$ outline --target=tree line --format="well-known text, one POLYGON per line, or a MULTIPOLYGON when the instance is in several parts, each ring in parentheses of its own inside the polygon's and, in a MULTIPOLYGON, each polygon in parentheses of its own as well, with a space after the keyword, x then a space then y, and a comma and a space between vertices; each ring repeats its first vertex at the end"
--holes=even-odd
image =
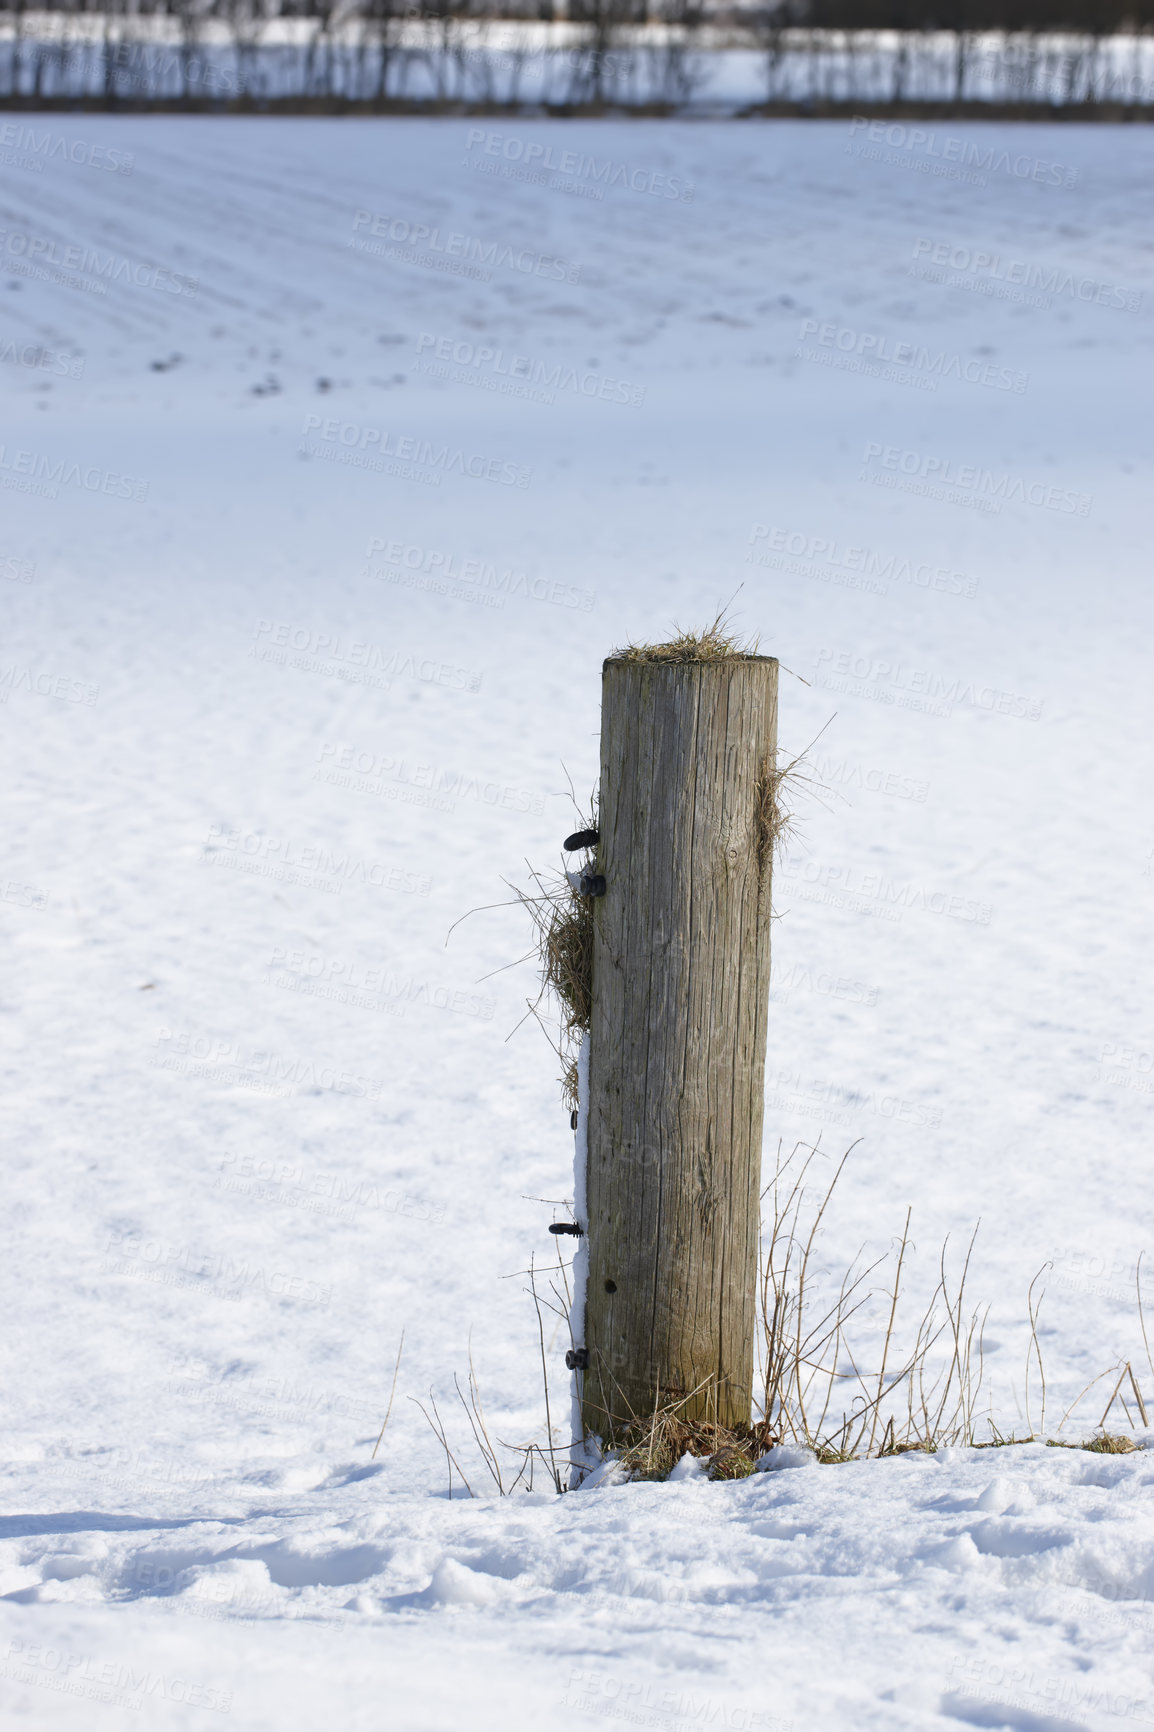
POLYGON ((612 107, 671 113, 706 101, 725 111, 827 112, 854 106, 878 110, 912 104, 1052 109, 1154 108, 1154 0, 180 0, 178 0, 0 0, 0 101, 8 106, 88 105, 223 108, 526 108, 588 113, 612 107))

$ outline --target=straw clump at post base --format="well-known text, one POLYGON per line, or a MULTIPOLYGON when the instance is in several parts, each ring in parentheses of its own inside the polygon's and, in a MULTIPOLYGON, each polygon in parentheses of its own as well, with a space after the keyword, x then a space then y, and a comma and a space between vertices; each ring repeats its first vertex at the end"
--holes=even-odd
POLYGON ((765 1422, 732 1428, 704 1420, 687 1420, 679 1410, 685 1406, 684 1398, 664 1406, 644 1421, 633 1424, 623 1437, 618 1463, 631 1480, 665 1480, 684 1455, 708 1460, 707 1477, 716 1481, 743 1478, 754 1472, 757 1461, 780 1441, 778 1434, 765 1422))

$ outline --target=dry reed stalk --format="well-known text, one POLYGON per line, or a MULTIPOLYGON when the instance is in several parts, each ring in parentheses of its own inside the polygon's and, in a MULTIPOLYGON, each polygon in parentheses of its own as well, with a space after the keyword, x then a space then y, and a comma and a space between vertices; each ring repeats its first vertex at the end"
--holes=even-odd
POLYGON ((1144 1252, 1139 1254, 1136 1266, 1136 1287, 1138 1314, 1143 1341, 1148 1363, 1153 1377, 1154 1375, 1154 1360, 1151 1356, 1151 1351, 1145 1321, 1140 1282, 1140 1273, 1144 1252))
POLYGON ((1052 1264, 1047 1262, 1032 1281, 1028 1293, 1028 1308, 1031 1340, 1027 1350, 1025 1389, 1026 1423, 1032 1435, 1038 1435, 1045 1430, 1046 1384, 1042 1352, 1037 1330, 1037 1320, 1045 1289, 1035 1302, 1034 1295, 1035 1286, 1052 1264), (1031 1356, 1037 1361, 1041 1395, 1040 1423, 1038 1429, 1033 1426, 1030 1408, 1030 1370, 1031 1356))
POLYGON ((761 1286, 763 1332, 764 1422, 782 1435, 813 1449, 822 1461, 840 1461, 866 1454, 890 1454, 973 1438, 973 1412, 982 1378, 984 1318, 976 1311, 967 1324, 964 1311, 966 1284, 974 1242, 972 1237, 955 1290, 951 1290, 943 1245, 936 1288, 915 1327, 913 1345, 904 1357, 896 1354, 903 1276, 909 1249, 909 1213, 901 1236, 878 1369, 867 1378, 847 1337, 848 1324, 873 1295, 860 1289, 886 1258, 858 1270, 855 1259, 843 1275, 834 1298, 811 1320, 809 1296, 817 1234, 852 1148, 841 1158, 804 1234, 800 1227, 806 1177, 819 1149, 799 1143, 772 1183, 773 1217, 761 1286), (841 1381, 857 1385, 859 1392, 839 1425, 826 1425, 835 1390, 841 1381), (906 1412, 902 1421, 885 1406, 904 1387, 906 1412), (802 1151, 805 1158, 783 1197, 783 1176, 802 1151), (932 1353, 944 1336, 945 1364, 933 1370, 932 1353), (824 1397, 812 1395, 824 1379, 824 1397))
POLYGON ((445 1428, 436 1405, 435 1398, 430 1390, 429 1400, 436 1418, 436 1424, 429 1416, 422 1403, 415 1397, 409 1397, 419 1409, 440 1443, 446 1455, 449 1471, 449 1498, 452 1499, 452 1470, 454 1466, 471 1499, 475 1496, 449 1445, 445 1428))
POLYGON ((404 1329, 402 1329, 386 1413, 370 1459, 375 1459, 376 1455, 384 1436, 391 1415, 404 1342, 404 1329))
MULTIPOLYGON (((1126 1453, 1137 1446, 1132 1438, 1103 1436, 1090 1443, 1068 1443, 1060 1437, 1072 1416, 1092 1389, 1108 1377, 1114 1378, 1111 1393, 1096 1427, 1103 1434, 1107 1420, 1116 1402, 1120 1402, 1126 1424, 1134 1429, 1134 1422, 1123 1390, 1128 1381, 1143 1429, 1150 1429, 1147 1408, 1131 1360, 1114 1363, 1088 1381, 1063 1414, 1057 1428, 1057 1436, 1045 1440, 1056 1447, 1080 1448, 1102 1453, 1126 1453)), ((1045 1434, 1046 1382, 1038 1329, 1038 1318, 1044 1291, 1035 1302, 1033 1290, 1051 1264, 1045 1264, 1031 1283, 1028 1303, 1031 1337, 1027 1352, 1025 1406, 1031 1441, 1045 1434), (1032 1424, 1030 1410, 1030 1378, 1032 1362, 1036 1361, 1041 1389, 1041 1413, 1037 1431, 1032 1424)), ((1136 1265, 1136 1294, 1139 1325, 1151 1370, 1154 1375, 1154 1363, 1151 1359, 1140 1284, 1142 1253, 1136 1265)), ((1015 1439, 1001 1440, 991 1422, 997 1441, 1028 1441, 1015 1439)))
POLYGON ((538 1325, 539 1340, 546 1421, 546 1434, 550 1456, 551 1477, 559 1494, 563 1490, 560 1473, 557 1468, 553 1450, 553 1431, 551 1417, 548 1372, 540 1304, 536 1288, 536 1277, 534 1264, 531 1258, 530 1269, 531 1287, 538 1325))

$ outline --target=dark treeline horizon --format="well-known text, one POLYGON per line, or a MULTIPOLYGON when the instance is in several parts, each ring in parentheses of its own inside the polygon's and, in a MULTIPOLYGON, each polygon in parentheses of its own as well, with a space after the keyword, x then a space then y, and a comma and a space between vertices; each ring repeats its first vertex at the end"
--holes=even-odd
POLYGON ((752 52, 760 61, 760 97, 747 84, 726 112, 832 112, 846 107, 1001 112, 1031 118, 1061 112, 1146 117, 1154 108, 1154 0, 407 0, 10 0, 0 0, 0 104, 24 107, 43 105, 310 108, 443 108, 677 112, 704 101, 727 106, 714 87, 722 50, 752 52))
POLYGON ((805 28, 856 31, 885 29, 930 32, 1069 32, 1093 36, 1144 33, 1154 28, 1154 0, 749 0, 588 0, 391 0, 189 0, 53 0, 0 0, 0 16, 18 23, 36 14, 117 18, 173 18, 191 27, 243 13, 252 24, 271 19, 320 19, 334 23, 353 18, 438 22, 450 19, 509 20, 631 25, 675 22, 688 26, 729 24, 739 28, 805 28))

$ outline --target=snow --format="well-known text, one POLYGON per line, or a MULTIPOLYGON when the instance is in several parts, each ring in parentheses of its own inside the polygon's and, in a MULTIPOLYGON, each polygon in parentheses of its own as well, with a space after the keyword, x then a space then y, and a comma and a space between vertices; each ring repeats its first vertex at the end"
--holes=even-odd
MULTIPOLYGON (((82 358, 83 372, 7 360, 0 565, 7 628, 0 670, 5 756, 6 1502, 1 1553, 6 1724, 306 1727, 585 1727, 606 1719, 678 1727, 1099 1727, 1152 1717, 1150 1460, 1030 1446, 651 1484, 493 1495, 452 1388, 472 1362, 495 1439, 541 1436, 537 1323, 522 1271, 557 1255, 547 1223, 570 1217, 573 1140, 549 1048, 526 1015, 526 921, 501 903, 532 864, 553 867, 596 777, 600 659, 616 644, 710 617, 724 602, 783 664, 782 744, 811 753, 830 794, 808 801, 778 878, 765 1149, 820 1133, 831 1156, 860 1136, 821 1248, 828 1267, 886 1248, 913 1204, 915 1289, 981 1217, 970 1290, 989 1305, 987 1392, 1001 1429, 1025 1431, 1026 1288, 1052 1262, 1041 1318, 1050 1434, 1085 1382, 1124 1358, 1151 1387, 1134 1304, 1135 1262, 1152 1237, 1144 1149, 1152 1084, 1147 527, 1151 141, 1142 128, 943 126, 932 150, 871 158, 847 125, 515 123, 518 139, 636 169, 636 186, 475 172, 467 123, 47 117, 68 150, 5 174, 0 350, 82 358), (350 247, 360 210, 509 248, 485 280, 350 247), (478 1498, 466 1498, 417 1406, 432 1390, 478 1498), (947 173, 946 138, 995 154, 984 185, 947 173), (929 244, 957 258, 954 285, 920 276, 929 244), (406 1340, 390 1428, 373 1460, 402 1328, 406 1340), (579 266, 575 282, 517 265, 528 256, 579 266)), ((566 1415, 565 1328, 546 1313, 553 1419, 566 1415)), ((1066 1434, 1093 1430, 1095 1391, 1066 1434)))

